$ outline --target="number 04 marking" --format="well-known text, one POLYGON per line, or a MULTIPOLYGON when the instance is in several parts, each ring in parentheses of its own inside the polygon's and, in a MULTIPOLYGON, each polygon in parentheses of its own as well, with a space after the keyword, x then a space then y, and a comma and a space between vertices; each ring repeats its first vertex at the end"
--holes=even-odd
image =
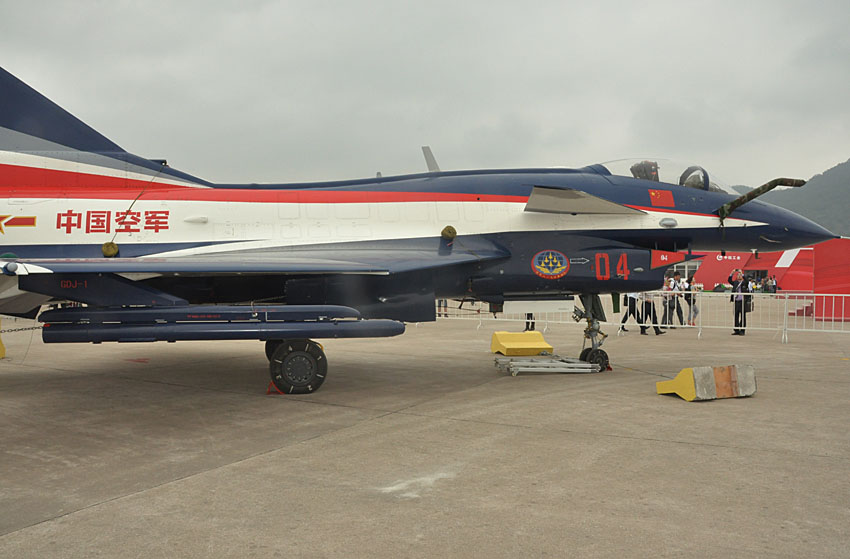
MULTIPOLYGON (((609 255, 606 253, 596 253, 595 257, 596 279, 602 281, 610 280, 610 264, 609 255)), ((618 260, 616 270, 618 276, 627 281, 630 274, 627 258, 627 253, 621 253, 618 260)))

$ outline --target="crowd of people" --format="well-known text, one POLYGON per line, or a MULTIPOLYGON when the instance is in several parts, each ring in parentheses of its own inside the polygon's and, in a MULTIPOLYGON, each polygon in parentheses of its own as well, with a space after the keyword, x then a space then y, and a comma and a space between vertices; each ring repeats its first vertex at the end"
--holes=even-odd
MULTIPOLYGON (((700 310, 697 304, 697 292, 699 287, 695 285, 693 275, 684 280, 678 271, 665 279, 661 295, 661 318, 659 322, 653 293, 628 293, 624 299, 625 311, 621 320, 620 331, 627 332, 626 324, 629 318, 633 317, 639 326, 641 335, 648 335, 648 329, 653 328, 656 335, 664 334, 666 329, 676 329, 675 320, 682 326, 695 326, 700 310), (683 309, 683 301, 687 308, 687 319, 683 309)), ((775 293, 778 287, 774 276, 765 277, 758 280, 744 275, 742 269, 735 269, 728 278, 731 289, 730 302, 734 303, 733 310, 734 324, 733 335, 743 336, 746 332, 747 314, 753 310, 753 299, 751 294, 756 292, 775 293)))
POLYGON ((775 276, 774 275, 763 277, 757 280, 752 278, 748 278, 748 284, 751 292, 776 293, 778 289, 778 285, 775 276))
POLYGON ((685 280, 678 271, 664 281, 662 297, 662 313, 660 323, 659 321, 652 293, 628 293, 624 302, 627 306, 621 322, 620 331, 628 332, 625 325, 629 317, 633 317, 640 327, 642 335, 648 335, 648 329, 653 328, 656 335, 664 334, 664 330, 668 328, 675 329, 674 322, 674 316, 678 321, 680 326, 695 326, 697 317, 700 312, 696 301, 694 280, 693 275, 685 280), (687 308, 687 321, 683 309, 683 301, 687 308))

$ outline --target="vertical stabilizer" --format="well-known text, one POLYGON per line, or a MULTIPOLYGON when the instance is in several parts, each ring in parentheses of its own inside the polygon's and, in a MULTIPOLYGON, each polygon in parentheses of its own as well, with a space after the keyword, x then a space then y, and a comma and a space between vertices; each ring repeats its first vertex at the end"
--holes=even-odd
POLYGON ((123 149, 48 99, 2 68, 0 68, 0 149, 11 151, 55 151, 64 149, 94 152, 124 152, 123 149))
MULTIPOLYGON (((131 154, 5 70, 0 67, 0 187, 7 186, 16 188, 37 187, 66 188, 81 184, 79 176, 86 175, 85 184, 135 188, 149 184, 153 178, 170 181, 171 185, 194 186, 209 186, 207 182, 167 166, 163 160, 151 160, 131 154)), ((42 191, 48 197, 55 191, 42 191)))

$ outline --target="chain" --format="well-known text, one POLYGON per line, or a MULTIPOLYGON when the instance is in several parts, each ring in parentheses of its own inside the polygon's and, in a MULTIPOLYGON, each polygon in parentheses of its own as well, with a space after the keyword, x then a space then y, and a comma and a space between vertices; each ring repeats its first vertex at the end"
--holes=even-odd
POLYGON ((38 330, 43 329, 43 326, 37 326, 33 327, 26 327, 20 328, 6 329, 0 330, 0 334, 1 334, 24 331, 38 330))

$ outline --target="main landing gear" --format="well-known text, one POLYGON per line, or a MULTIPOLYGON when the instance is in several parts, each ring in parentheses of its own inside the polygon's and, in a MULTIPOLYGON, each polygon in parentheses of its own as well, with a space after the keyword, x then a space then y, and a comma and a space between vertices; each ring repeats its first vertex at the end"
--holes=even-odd
POLYGON ((599 295, 586 294, 579 297, 585 310, 574 308, 573 319, 578 322, 584 319, 588 322, 584 332, 585 343, 589 339, 592 347, 584 347, 579 356, 580 360, 599 365, 601 373, 609 368, 609 356, 601 347, 608 335, 600 330, 600 322, 606 320, 599 295))
POLYGON ((306 394, 317 390, 323 382, 327 374, 327 362, 325 354, 321 345, 311 340, 296 339, 294 340, 267 340, 265 347, 265 351, 270 363, 270 371, 271 381, 280 392, 288 394, 306 394))

